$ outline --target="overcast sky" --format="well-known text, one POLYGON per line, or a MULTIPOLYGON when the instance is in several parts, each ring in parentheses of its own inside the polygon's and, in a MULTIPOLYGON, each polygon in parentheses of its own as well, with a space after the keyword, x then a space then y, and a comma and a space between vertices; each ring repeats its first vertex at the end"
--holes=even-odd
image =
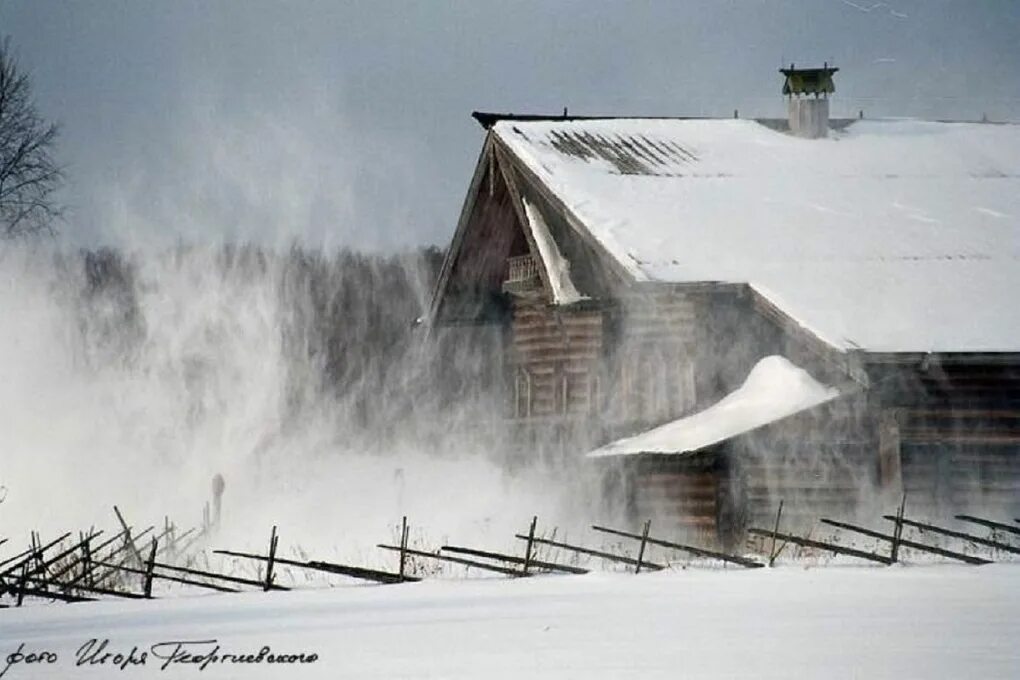
POLYGON ((68 171, 66 237, 84 244, 217 239, 320 243, 373 249, 449 240, 484 133, 468 116, 473 109, 549 113, 664 115, 781 115, 780 63, 839 65, 833 115, 887 115, 1020 120, 1020 0, 732 0, 497 2, 281 2, 0 0, 0 32, 10 35, 23 67, 32 73, 39 109, 64 126, 58 154, 68 171))

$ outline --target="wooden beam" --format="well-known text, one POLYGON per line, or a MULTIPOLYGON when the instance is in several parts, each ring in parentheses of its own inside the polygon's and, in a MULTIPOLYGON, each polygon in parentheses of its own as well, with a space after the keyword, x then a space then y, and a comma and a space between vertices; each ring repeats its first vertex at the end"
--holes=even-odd
MULTIPOLYGON (((540 544, 547 545, 597 557, 608 560, 635 566, 639 563, 636 559, 610 553, 542 538, 534 538, 533 541, 540 544)), ((643 567, 655 570, 662 570, 666 568, 665 566, 656 564, 649 562, 642 562, 643 567)), ((517 534, 516 538, 523 540, 528 540, 528 536, 517 534)))
MULTIPOLYGON (((166 571, 171 571, 220 580, 241 585, 247 585, 255 587, 260 587, 264 589, 266 585, 264 581, 258 581, 251 579, 190 568, 160 563, 156 562, 153 567, 166 571)), ((279 585, 274 582, 270 585, 269 590, 284 591, 290 590, 290 588, 285 586, 279 585)))
MULTIPOLYGON (((241 592, 237 589, 184 578, 162 574, 148 569, 139 569, 124 565, 105 563, 98 563, 99 565, 108 567, 115 570, 138 575, 148 578, 173 582, 221 592, 241 592)), ((96 592, 127 597, 151 599, 151 584, 147 594, 127 593, 102 589, 95 589, 84 586, 77 586, 87 592, 96 592)), ((217 578, 223 578, 223 580, 230 580, 218 574, 217 578)), ((254 585, 262 586, 261 581, 254 585)))
POLYGON ((273 525, 270 539, 268 559, 266 565, 266 573, 264 585, 264 591, 270 591, 273 587, 273 570, 278 542, 277 529, 276 525, 273 525))
MULTIPOLYGON (((740 565, 749 568, 758 568, 765 565, 750 559, 692 546, 669 541, 648 535, 647 542, 651 544, 682 551, 700 557, 709 558, 740 565)), ((606 533, 641 540, 641 535, 629 532, 593 525, 594 530, 606 533)))
MULTIPOLYGON (((902 524, 924 530, 972 542, 978 544, 1016 554, 1020 554, 1020 548, 999 542, 965 533, 952 530, 922 522, 901 518, 902 524)), ((895 520, 895 516, 888 515, 884 515, 883 518, 889 520, 895 520)))
MULTIPOLYGON (((525 559, 517 556, 450 545, 444 545, 439 550, 455 553, 496 560, 517 564, 524 564, 525 559)), ((587 574, 589 570, 579 567, 531 559, 529 565, 535 568, 574 574, 587 574)))
MULTIPOLYGON (((899 546, 930 553, 976 565, 990 564, 990 560, 962 554, 900 538, 898 542, 899 546)), ((847 523, 828 519, 821 519, 822 523, 838 528, 844 529, 892 543, 897 540, 895 535, 889 535, 847 523)), ((896 561, 889 557, 891 563, 896 561)))
POLYGON ((126 522, 119 509, 115 504, 113 508, 118 519, 125 534, 125 542, 130 546, 133 555, 136 559, 139 565, 144 565, 144 561, 142 558, 141 553, 131 536, 130 528, 126 522))
MULTIPOLYGON (((514 577, 520 577, 527 575, 516 570, 485 563, 469 560, 423 551, 411 549, 404 549, 407 554, 449 562, 490 571, 514 577)), ((377 547, 387 550, 396 551, 400 550, 400 546, 391 546, 380 543, 377 547)))
MULTIPOLYGON (((312 561, 302 562, 276 557, 275 563, 322 572, 347 576, 363 580, 369 580, 386 584, 399 583, 403 581, 414 582, 420 581, 420 578, 406 575, 401 579, 400 575, 387 572, 320 561, 312 561)), ((256 560, 267 561, 269 557, 260 555, 242 552, 226 550, 213 550, 214 554, 221 554, 229 556, 256 560)))
POLYGON ((827 543, 778 532, 768 529, 748 528, 748 533, 769 538, 774 535, 778 538, 788 542, 803 546, 816 548, 831 552, 876 562, 886 565, 892 564, 890 558, 876 554, 827 543))
POLYGON ((71 532, 67 532, 45 545, 35 548, 31 548, 17 556, 6 561, 4 564, 24 555, 24 558, 10 566, 5 571, 0 572, 0 576, 9 575, 33 559, 37 554, 41 554, 64 540, 71 535, 71 532))
MULTIPOLYGON (((357 567, 342 565, 321 561, 310 561, 304 565, 308 568, 364 580, 368 580, 383 584, 392 584, 406 582, 420 582, 421 578, 405 574, 393 574, 389 572, 357 567)), ((403 554, 407 554, 406 546, 403 554)))
POLYGON ((994 529, 1005 531, 1009 533, 1020 535, 1020 527, 1018 527, 969 515, 955 515, 956 519, 978 524, 994 529))

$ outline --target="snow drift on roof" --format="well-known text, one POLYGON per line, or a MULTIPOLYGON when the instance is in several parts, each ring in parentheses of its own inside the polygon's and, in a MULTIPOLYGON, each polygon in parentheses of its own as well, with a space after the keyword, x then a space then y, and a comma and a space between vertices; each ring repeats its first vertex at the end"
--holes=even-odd
POLYGON ((600 457, 646 453, 676 453, 693 452, 723 441, 828 401, 839 395, 837 390, 817 382, 812 376, 783 357, 774 355, 763 358, 753 368, 741 387, 703 411, 674 421, 640 434, 613 442, 589 453, 588 457, 600 457))
POLYGON ((821 141, 800 139, 746 120, 616 120, 500 122, 493 127, 496 135, 546 184, 636 281, 748 283, 799 322, 836 348, 881 351, 1020 351, 1020 305, 1015 304, 1013 291, 1020 289, 1020 126, 912 121, 859 121, 821 141))
POLYGON ((545 268, 552 291, 554 303, 563 305, 570 304, 587 298, 579 293, 574 285, 570 276, 570 264, 562 255, 551 235, 547 225, 539 209, 530 203, 527 199, 523 199, 525 211, 531 232, 539 252, 542 263, 545 268))

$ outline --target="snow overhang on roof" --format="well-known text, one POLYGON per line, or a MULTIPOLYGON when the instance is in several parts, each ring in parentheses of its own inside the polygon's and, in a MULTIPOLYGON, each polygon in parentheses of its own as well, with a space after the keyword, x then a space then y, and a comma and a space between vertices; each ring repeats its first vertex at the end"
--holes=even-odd
POLYGON ((682 454, 695 452, 834 399, 840 394, 837 389, 819 383, 808 373, 781 356, 770 356, 762 359, 755 365, 741 387, 703 411, 679 419, 637 435, 615 441, 586 454, 591 458, 652 453, 682 454))
POLYGON ((1020 125, 921 122, 908 120, 858 121, 820 141, 799 139, 748 120, 607 119, 603 120, 498 120, 491 125, 495 135, 559 201, 635 282, 697 283, 704 282, 747 283, 799 324, 836 349, 881 352, 1020 352, 1020 309, 1012 292, 1020 289, 1020 125))
POLYGON ((530 232, 538 250, 542 266, 545 268, 550 286, 553 303, 559 305, 569 305, 588 298, 577 291, 570 275, 570 264, 563 256, 549 231, 548 227, 540 210, 526 199, 522 199, 530 232))

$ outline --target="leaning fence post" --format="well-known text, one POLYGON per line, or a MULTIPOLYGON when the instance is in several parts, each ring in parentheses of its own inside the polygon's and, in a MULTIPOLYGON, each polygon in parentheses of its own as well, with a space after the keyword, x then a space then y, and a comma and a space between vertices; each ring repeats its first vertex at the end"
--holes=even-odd
POLYGON ((523 574, 527 576, 529 570, 532 557, 534 538, 537 522, 537 516, 533 516, 529 531, 523 567, 523 574))
POLYGON ((22 564, 22 569, 19 582, 17 602, 16 606, 21 607, 23 602, 27 581, 28 562, 27 561, 22 564))
POLYGON ((643 528, 640 547, 637 559, 635 574, 639 574, 641 570, 643 556, 644 554, 650 529, 650 518, 645 523, 643 528))
POLYGON ((130 528, 123 517, 118 507, 114 504, 114 510, 124 532, 125 538, 124 537, 125 546, 130 546, 132 555, 134 556, 139 566, 145 565, 140 552, 132 537, 130 528))
POLYGON ((45 563, 40 534, 36 531, 31 532, 31 538, 33 557, 37 566, 32 570, 39 573, 42 580, 42 590, 48 590, 46 563, 45 563))
POLYGON ((154 536, 152 539, 149 557, 146 564, 143 589, 144 591, 144 596, 151 599, 152 584, 153 578, 153 573, 157 548, 157 541, 154 536))
POLYGON ((406 561, 406 554, 408 538, 408 530, 407 519, 406 515, 402 517, 402 522, 400 548, 399 575, 401 582, 404 581, 406 561))
POLYGON ((277 546, 278 540, 276 525, 273 525, 271 535, 264 590, 268 591, 271 589, 273 581, 273 570, 277 546))
POLYGON ((772 567, 779 554, 776 549, 777 536, 780 525, 781 515, 783 507, 783 500, 781 499, 779 504, 774 527, 772 534, 772 542, 769 560, 769 567, 772 567))
POLYGON ((82 568, 83 570, 81 578, 90 589, 93 586, 92 561, 90 541, 86 540, 82 545, 83 556, 82 561, 82 568))
POLYGON ((905 508, 906 492, 904 492, 901 502, 896 515, 890 559, 892 563, 898 562, 898 552, 900 545, 903 523, 902 521, 904 516, 905 508))

